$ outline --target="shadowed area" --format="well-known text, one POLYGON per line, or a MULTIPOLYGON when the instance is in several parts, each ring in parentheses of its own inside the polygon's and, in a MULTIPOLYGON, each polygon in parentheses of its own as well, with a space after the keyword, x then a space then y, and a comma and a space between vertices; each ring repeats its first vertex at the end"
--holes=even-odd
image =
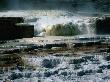
POLYGON ((110 0, 1 0, 0 3, 0 9, 3 10, 10 10, 10 9, 14 10, 18 9, 19 10, 29 10, 33 9, 31 10, 36 9, 51 9, 49 10, 54 9, 68 10, 73 11, 87 11, 92 12, 90 11, 95 12, 101 11, 105 12, 109 12, 110 10, 110 6, 109 8, 110 4, 110 0))

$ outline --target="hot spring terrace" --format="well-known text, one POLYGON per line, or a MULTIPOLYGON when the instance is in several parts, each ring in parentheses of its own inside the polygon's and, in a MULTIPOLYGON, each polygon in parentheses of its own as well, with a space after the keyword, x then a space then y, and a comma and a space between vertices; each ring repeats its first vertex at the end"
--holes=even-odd
MULTIPOLYGON (((31 79, 34 82, 38 81, 45 82, 52 82, 50 81, 57 82, 71 82, 76 81, 85 82, 84 78, 88 82, 93 80, 98 81, 101 79, 102 82, 107 81, 109 77, 110 73, 110 62, 109 64, 110 58, 110 35, 102 35, 92 34, 94 35, 88 34, 84 35, 66 36, 41 36, 33 37, 34 30, 33 29, 33 25, 31 28, 29 25, 29 29, 27 29, 27 25, 20 24, 20 29, 19 27, 19 23, 17 27, 18 28, 14 28, 16 27, 11 21, 11 25, 9 24, 13 30, 16 35, 16 29, 18 29, 19 29, 19 35, 15 37, 15 34, 12 39, 14 40, 1 40, 0 41, 0 81, 5 81, 26 82, 24 81, 30 82, 31 79), (23 30, 22 32, 20 31, 23 30)), ((103 26, 107 25, 105 30, 101 30, 98 28, 99 29, 98 33, 105 33, 109 34, 108 29, 109 31, 109 19, 105 20, 105 17, 104 19, 100 19, 97 24, 98 27, 100 27, 100 22, 102 27, 101 28, 103 29, 103 26), (107 21, 108 22, 103 22, 103 21, 107 21)), ((7 34, 7 31, 5 31, 6 35, 5 39, 9 36, 8 39, 13 36, 7 34)), ((7 23, 3 26, 7 29, 7 23)), ((8 33, 13 34, 10 30, 8 33)), ((1 27, 4 23, 4 21, 2 25, 1 23, 1 27)), ((5 21, 7 21, 6 19, 5 17, 5 21)), ((15 17, 14 20, 16 19, 15 17)), ((10 29, 9 27, 8 30, 10 29)))
MULTIPOLYGON (((34 30, 34 25, 29 25, 25 23, 24 22, 24 18, 22 17, 1 17, 0 20, 0 26, 1 32, 0 37, 1 41, 0 48, 0 53, 3 54, 11 54, 21 52, 27 53, 31 53, 35 54, 37 51, 43 54, 42 51, 44 51, 48 56, 48 53, 52 52, 60 52, 60 53, 64 51, 65 52, 67 51, 73 53, 75 52, 76 53, 80 51, 82 52, 85 51, 84 53, 87 52, 93 52, 97 50, 97 52, 100 52, 100 48, 101 50, 103 48, 105 52, 107 50, 109 52, 110 39, 109 35, 96 35, 99 34, 109 34, 110 27, 109 29, 110 23, 110 18, 108 15, 107 17, 103 17, 97 18, 95 20, 95 24, 94 23, 89 23, 95 25, 92 25, 96 30, 96 34, 91 34, 91 32, 89 32, 91 29, 90 24, 88 27, 88 20, 85 24, 87 23, 86 27, 87 26, 85 31, 88 31, 88 34, 83 35, 67 36, 48 36, 34 37, 35 29, 34 30), (18 39, 20 40, 6 40, 8 39, 18 39), (20 39, 21 37, 23 39, 20 39)), ((60 28, 59 32, 63 31, 60 28)), ((89 22, 93 21, 94 20, 90 19, 91 21, 89 21, 89 22)), ((65 28, 65 25, 64 27, 61 28, 65 28)), ((78 21, 79 22, 82 20, 78 21)), ((84 23, 84 21, 82 22, 84 23)))
POLYGON ((12 54, 16 53, 21 54, 28 54, 41 56, 42 55, 48 55, 52 54, 51 55, 55 53, 70 53, 74 55, 75 54, 79 54, 80 52, 83 53, 93 53, 108 52, 109 54, 110 50, 110 38, 108 34, 108 36, 106 35, 107 36, 102 35, 101 37, 101 35, 97 36, 99 35, 95 36, 89 37, 83 36, 71 37, 59 36, 60 37, 55 36, 43 37, 26 38, 14 40, 5 41, 1 41, 0 48, 0 54, 12 54))

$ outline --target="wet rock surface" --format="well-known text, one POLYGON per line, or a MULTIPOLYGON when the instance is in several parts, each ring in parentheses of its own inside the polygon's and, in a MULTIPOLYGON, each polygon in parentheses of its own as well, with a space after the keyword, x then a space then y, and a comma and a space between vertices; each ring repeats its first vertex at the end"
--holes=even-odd
POLYGON ((60 60, 58 59, 44 59, 42 62, 42 66, 47 68, 51 68, 56 67, 56 64, 57 66, 60 62, 60 60))
POLYGON ((110 55, 106 55, 108 56, 105 56, 105 60, 110 61, 110 55))
POLYGON ((12 54, 2 54, 4 55, 0 55, 0 67, 6 67, 16 65, 23 65, 23 63, 22 59, 19 55, 15 54, 10 55, 12 54))
MULTIPOLYGON (((90 47, 84 45, 81 47, 74 47, 69 46, 69 44, 65 42, 61 43, 60 42, 56 44, 52 43, 47 43, 48 47, 45 47, 46 46, 43 40, 38 40, 40 39, 34 41, 38 41, 41 43, 35 44, 34 42, 30 43, 23 43, 23 41, 20 42, 20 40, 12 41, 5 42, 5 43, 0 45, 1 50, 0 51, 0 57, 1 55, 0 62, 1 66, 0 71, 0 75, 3 75, 0 77, 0 81, 2 81, 5 79, 7 79, 16 82, 26 82, 30 81, 30 79, 34 82, 38 81, 43 82, 47 81, 48 82, 52 82, 50 81, 57 82, 72 82, 75 80, 80 82, 91 81, 100 81, 104 82, 107 80, 109 80, 110 64, 110 58, 109 56, 110 54, 108 50, 109 49, 109 45, 104 41, 106 43, 100 45, 98 44, 94 44, 90 47), (57 49, 49 48, 50 47, 61 47, 63 48, 57 49), (12 43, 13 43, 13 45, 9 45, 12 43), (13 63, 13 67, 12 65, 13 63)), ((81 41, 85 41, 86 38, 81 38, 81 41)), ((105 38, 101 37, 105 40, 107 39, 105 38)), ((73 42, 74 44, 74 40, 72 40, 73 42)), ((95 38, 96 39, 100 37, 95 38)))
MULTIPOLYGON (((79 81, 85 82, 84 81, 80 80, 84 78, 86 79, 90 79, 91 81, 96 80, 92 78, 97 78, 98 81, 98 78, 102 78, 101 82, 102 81, 109 80, 109 75, 108 75, 110 71, 110 67, 109 62, 107 62, 104 58, 104 56, 100 55, 95 55, 95 53, 93 57, 93 55, 86 54, 86 55, 79 56, 75 57, 75 56, 70 57, 56 56, 45 56, 43 57, 31 56, 34 57, 33 59, 27 56, 27 57, 26 59, 26 55, 23 59, 26 61, 28 57, 28 63, 34 64, 36 61, 37 65, 38 65, 36 70, 32 70, 32 68, 29 69, 25 68, 21 71, 17 68, 13 70, 10 72, 8 72, 9 74, 7 79, 9 79, 13 81, 21 80, 22 81, 26 79, 39 78, 40 78, 41 82, 45 81, 46 80, 48 79, 46 78, 53 79, 53 82, 54 82, 58 79, 61 79, 59 80, 67 82, 69 81, 73 81, 73 79, 76 79, 79 81), (94 59, 94 61, 98 61, 101 63, 96 64, 92 63, 94 59), (78 63, 74 62, 73 61, 79 61, 78 63), (72 63, 69 62, 73 59, 72 63), (103 77, 100 75, 104 75, 103 77), (101 61, 106 61, 104 62, 101 61), (56 79, 54 78, 57 77, 56 79), (80 79, 78 79, 79 78, 80 76, 80 79), (84 60, 81 60, 82 59, 84 60), (106 64, 103 64, 104 63, 106 64), (106 71, 108 72, 105 72, 106 71)), ((38 79, 35 80, 38 81, 38 79)), ((2 75, 2 70, 1 73, 2 75)))

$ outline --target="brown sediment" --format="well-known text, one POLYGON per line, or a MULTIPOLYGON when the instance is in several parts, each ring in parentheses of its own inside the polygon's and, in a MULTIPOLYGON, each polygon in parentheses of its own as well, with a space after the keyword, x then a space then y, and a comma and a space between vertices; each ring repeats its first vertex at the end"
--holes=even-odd
POLYGON ((22 59, 19 55, 15 54, 2 54, 4 55, 0 56, 0 67, 6 67, 18 65, 23 65, 24 64, 22 59))
POLYGON ((48 49, 42 50, 44 49, 40 50, 37 50, 39 49, 28 51, 24 51, 23 54, 26 55, 26 54, 29 55, 42 56, 55 55, 58 53, 63 55, 64 53, 70 55, 71 53, 71 57, 73 54, 73 56, 77 55, 81 55, 82 53, 82 55, 86 53, 99 53, 108 52, 109 54, 110 50, 109 45, 95 45, 91 46, 88 46, 90 47, 86 46, 77 47, 69 48, 62 48, 52 49, 48 49))

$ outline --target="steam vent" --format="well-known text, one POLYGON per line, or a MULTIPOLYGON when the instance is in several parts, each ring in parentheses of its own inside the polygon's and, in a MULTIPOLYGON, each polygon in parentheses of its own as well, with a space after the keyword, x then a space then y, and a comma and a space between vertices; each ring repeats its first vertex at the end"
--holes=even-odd
POLYGON ((0 17, 0 40, 8 40, 15 39, 26 38, 30 38, 34 36, 34 26, 32 25, 24 24, 24 20, 23 17, 0 17))

